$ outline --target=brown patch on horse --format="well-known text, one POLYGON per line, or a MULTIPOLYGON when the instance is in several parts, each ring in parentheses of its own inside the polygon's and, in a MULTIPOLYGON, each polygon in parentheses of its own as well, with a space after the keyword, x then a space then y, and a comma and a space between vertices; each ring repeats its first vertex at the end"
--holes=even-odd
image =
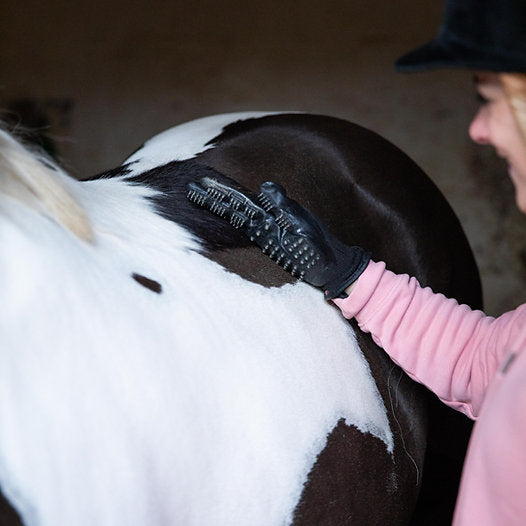
POLYGON ((132 277, 133 279, 146 288, 158 294, 162 293, 162 285, 156 281, 139 274, 133 272, 132 277))
POLYGON ((249 281, 268 287, 278 287, 288 283, 293 283, 297 280, 266 256, 262 255, 261 250, 257 247, 248 247, 207 253, 207 257, 223 266, 223 267, 249 281))
POLYGON ((7 500, 0 490, 0 526, 23 526, 23 523, 16 511, 7 500))
POLYGON ((414 499, 401 499, 398 493, 399 487, 404 485, 405 481, 398 479, 395 461, 387 451, 384 442, 369 434, 364 434, 353 426, 346 425, 342 418, 328 437, 326 446, 320 454, 304 488, 301 499, 295 511, 293 526, 317 525, 322 526, 369 525, 405 524, 409 521, 414 505, 414 499), (372 504, 382 502, 381 506, 372 504))

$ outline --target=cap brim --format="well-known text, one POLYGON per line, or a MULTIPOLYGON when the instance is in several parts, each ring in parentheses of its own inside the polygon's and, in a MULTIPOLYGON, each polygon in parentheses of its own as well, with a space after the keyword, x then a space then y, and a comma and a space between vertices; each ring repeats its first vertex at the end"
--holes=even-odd
MULTIPOLYGON (((523 67, 518 67, 515 60, 512 65, 503 56, 497 56, 493 53, 478 49, 474 49, 458 42, 453 45, 450 41, 447 46, 439 39, 435 39, 408 53, 399 58, 395 63, 396 70, 400 72, 415 72, 432 70, 437 69, 459 69, 497 71, 495 72, 514 71, 523 71, 523 67)), ((524 63, 524 57, 520 59, 524 63)))
POLYGON ((447 49, 438 40, 433 40, 418 48, 412 51, 407 53, 398 59, 395 63, 396 70, 400 72, 414 72, 445 68, 466 68, 471 69, 467 62, 447 49))

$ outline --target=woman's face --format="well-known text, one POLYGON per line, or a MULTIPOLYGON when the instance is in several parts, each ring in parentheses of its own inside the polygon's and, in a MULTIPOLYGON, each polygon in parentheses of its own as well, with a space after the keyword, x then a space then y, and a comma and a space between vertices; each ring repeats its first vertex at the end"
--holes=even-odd
POLYGON ((480 72, 475 75, 476 89, 483 101, 469 128, 470 137, 477 143, 491 145, 495 148, 498 155, 506 160, 508 164, 508 173, 514 185, 517 205, 522 212, 526 213, 526 145, 520 131, 508 99, 497 75, 493 73, 480 72))

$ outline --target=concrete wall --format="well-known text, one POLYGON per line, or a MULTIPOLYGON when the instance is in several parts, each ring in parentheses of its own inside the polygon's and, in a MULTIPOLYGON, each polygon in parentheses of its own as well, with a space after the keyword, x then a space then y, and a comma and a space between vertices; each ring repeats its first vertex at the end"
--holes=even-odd
POLYGON ((48 126, 64 164, 76 176, 83 177, 117 165, 151 135, 176 124, 205 115, 242 110, 304 110, 344 117, 377 131, 408 153, 434 180, 450 200, 471 239, 483 277, 487 312, 495 314, 512 307, 524 299, 525 272, 521 255, 525 220, 514 209, 513 194, 503 166, 489 149, 472 145, 466 131, 476 106, 469 72, 437 72, 406 76, 394 72, 392 63, 399 55, 434 36, 441 19, 442 1, 386 0, 266 1, 257 2, 197 0, 190 2, 108 0, 82 3, 3 0, 0 39, 0 108, 6 120, 42 113, 31 125, 48 126))

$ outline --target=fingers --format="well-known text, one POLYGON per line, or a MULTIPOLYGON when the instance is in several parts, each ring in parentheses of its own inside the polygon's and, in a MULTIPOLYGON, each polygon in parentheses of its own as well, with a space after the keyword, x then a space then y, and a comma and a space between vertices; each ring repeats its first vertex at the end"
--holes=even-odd
POLYGON ((189 200, 221 217, 228 219, 233 226, 240 229, 267 255, 294 276, 317 286, 321 284, 318 268, 323 268, 322 254, 311 233, 318 230, 317 221, 295 201, 289 199, 281 186, 270 181, 261 185, 261 192, 257 198, 218 181, 214 178, 204 177, 198 182, 189 182, 187 196, 189 200))
POLYGON ((287 197, 285 189, 280 185, 274 182, 270 181, 263 183, 260 187, 261 191, 258 196, 258 200, 265 211, 273 215, 278 226, 284 230, 290 230, 295 228, 295 214, 302 213, 303 209, 297 202, 287 197))

